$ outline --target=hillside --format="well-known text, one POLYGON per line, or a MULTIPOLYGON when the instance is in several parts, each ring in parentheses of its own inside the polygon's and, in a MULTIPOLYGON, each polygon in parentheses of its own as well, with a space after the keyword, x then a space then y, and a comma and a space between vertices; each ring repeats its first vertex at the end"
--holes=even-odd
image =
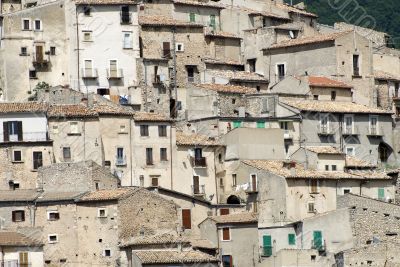
MULTIPOLYGON (((326 0, 293 0, 293 4, 297 4, 299 2, 305 2, 308 10, 319 15, 319 23, 331 25, 335 22, 339 22, 343 21, 365 27, 367 20, 364 20, 359 23, 357 23, 360 17, 367 15, 375 19, 375 25, 374 29, 380 31, 384 31, 388 33, 392 36, 394 45, 399 48, 400 46, 400 0, 368 0, 348 1, 342 0, 338 1, 326 0), (334 7, 339 7, 348 2, 352 3, 347 6, 337 11, 334 7), (343 14, 352 13, 352 15, 343 17, 339 13, 343 14), (355 4, 359 4, 361 8, 356 8, 355 4), (331 2, 335 6, 330 6, 331 2)), ((290 0, 286 0, 289 4, 290 0)))

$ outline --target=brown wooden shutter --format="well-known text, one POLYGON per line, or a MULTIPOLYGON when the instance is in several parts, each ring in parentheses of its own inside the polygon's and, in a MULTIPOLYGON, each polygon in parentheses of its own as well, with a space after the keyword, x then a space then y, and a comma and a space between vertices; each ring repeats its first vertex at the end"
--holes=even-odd
POLYGON ((230 240, 230 232, 229 228, 223 228, 223 240, 230 240))
POLYGON ((25 211, 21 211, 21 221, 25 221, 25 211))
POLYGON ((191 229, 191 210, 187 209, 183 209, 182 212, 182 225, 184 228, 185 229, 191 229))
POLYGON ((221 209, 220 210, 220 215, 229 215, 230 211, 229 212, 229 208, 223 208, 221 209))
POLYGON ((18 141, 22 141, 23 139, 23 134, 22 121, 17 121, 17 129, 18 137, 18 141))
POLYGON ((170 43, 168 42, 163 42, 163 57, 168 58, 170 57, 170 43))
POLYGON ((15 222, 16 220, 16 214, 15 216, 16 211, 12 211, 12 221, 15 222))
POLYGON ((3 122, 3 137, 5 142, 8 141, 9 141, 9 131, 8 127, 9 129, 8 125, 9 126, 8 122, 3 122))

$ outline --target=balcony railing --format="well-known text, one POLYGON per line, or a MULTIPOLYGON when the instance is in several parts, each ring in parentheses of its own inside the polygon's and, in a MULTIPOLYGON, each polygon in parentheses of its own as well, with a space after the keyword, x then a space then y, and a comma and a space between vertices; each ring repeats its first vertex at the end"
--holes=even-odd
POLYGON ((326 251, 325 241, 323 240, 312 240, 312 243, 311 248, 317 250, 321 252, 322 251, 326 251))
POLYGON ((248 194, 254 194, 258 192, 258 185, 257 183, 255 184, 248 183, 248 187, 247 190, 244 191, 248 194))
POLYGON ((371 136, 379 137, 383 136, 384 132, 382 126, 381 128, 377 127, 369 127, 368 130, 368 135, 371 136))
POLYGON ((206 160, 206 158, 205 157, 201 157, 197 158, 196 157, 192 157, 191 159, 191 163, 193 167, 198 168, 203 168, 207 167, 206 160))
POLYGON ((32 263, 28 262, 29 263, 21 263, 17 260, 6 260, 2 262, 0 262, 0 267, 28 267, 32 266, 32 263))
POLYGON ((33 53, 33 57, 32 61, 34 65, 47 65, 50 61, 50 56, 46 54, 40 53, 33 53))
POLYGON ((109 69, 108 67, 107 72, 107 78, 110 79, 119 79, 123 78, 123 69, 109 69))
POLYGON ((334 133, 332 129, 331 128, 331 127, 324 125, 319 125, 318 128, 318 134, 321 135, 334 135, 334 133))
POLYGON ((86 79, 97 79, 98 77, 98 72, 96 68, 82 68, 82 77, 86 79))
POLYGON ((264 257, 268 257, 272 256, 273 250, 273 246, 266 246, 262 247, 262 256, 264 257))
POLYGON ((0 141, 3 142, 34 142, 49 141, 50 139, 48 133, 49 132, 23 132, 20 138, 18 134, 9 134, 7 139, 7 135, 6 138, 2 132, 0 135, 0 141))
POLYGON ((342 135, 359 135, 359 131, 357 126, 351 127, 345 127, 347 126, 343 127, 342 131, 342 135))
POLYGON ((132 12, 122 12, 121 10, 120 15, 120 20, 121 24, 132 24, 132 12))
POLYGON ((291 130, 284 130, 284 139, 293 139, 293 134, 291 130))
POLYGON ((201 196, 205 195, 205 185, 192 185, 192 195, 197 196, 201 196))
POLYGON ((195 78, 193 77, 189 77, 187 79, 189 84, 190 83, 194 83, 195 82, 195 78))
POLYGON ((127 165, 126 156, 125 154, 124 156, 120 157, 122 156, 117 156, 116 159, 115 163, 117 167, 118 166, 123 166, 127 165))

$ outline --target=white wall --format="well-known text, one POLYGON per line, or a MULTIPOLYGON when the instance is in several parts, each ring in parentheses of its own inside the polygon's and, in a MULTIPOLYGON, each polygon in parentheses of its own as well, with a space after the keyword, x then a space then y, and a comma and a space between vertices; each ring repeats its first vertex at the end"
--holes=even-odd
POLYGON ((22 121, 23 132, 23 136, 24 140, 29 141, 35 141, 46 140, 47 128, 47 119, 44 113, 24 113, 20 114, 16 113, 10 113, 6 115, 0 115, 0 141, 3 142, 3 122, 8 121, 22 121))

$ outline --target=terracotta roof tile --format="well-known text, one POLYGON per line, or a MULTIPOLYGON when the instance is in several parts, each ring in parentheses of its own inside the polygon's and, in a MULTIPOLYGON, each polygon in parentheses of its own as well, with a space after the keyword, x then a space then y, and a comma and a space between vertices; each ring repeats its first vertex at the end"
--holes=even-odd
POLYGON ((214 216, 210 216, 209 218, 213 220, 218 224, 233 224, 252 223, 257 223, 258 221, 258 215, 255 213, 244 212, 242 213, 238 213, 226 215, 214 216))
POLYGON ((302 30, 303 26, 302 23, 296 22, 290 22, 292 23, 287 23, 274 26, 266 27, 269 28, 273 29, 288 30, 302 30))
POLYGON ((319 87, 338 88, 350 89, 353 87, 350 85, 348 85, 343 82, 331 79, 326 77, 316 76, 309 76, 308 78, 308 82, 310 86, 315 87, 319 87))
POLYGON ((319 154, 344 154, 340 150, 334 147, 330 146, 308 146, 304 148, 312 152, 319 154))
POLYGON ((139 24, 143 26, 155 26, 162 27, 167 26, 188 27, 204 27, 204 25, 197 23, 192 23, 190 22, 177 20, 170 17, 158 15, 150 15, 148 16, 140 16, 139 19, 139 24))
POLYGON ((357 158, 352 156, 346 155, 346 165, 344 166, 351 168, 375 168, 376 166, 364 160, 360 159, 357 158))
POLYGON ((208 7, 213 8, 224 9, 225 7, 219 4, 209 1, 196 1, 178 0, 174 0, 172 1, 176 4, 187 5, 203 7, 208 7))
POLYGON ((164 115, 159 113, 143 112, 135 112, 133 116, 135 121, 146 121, 165 122, 171 122, 174 120, 164 115))
POLYGON ((35 113, 46 112, 48 108, 48 105, 44 103, 32 102, 13 102, 11 103, 0 103, 0 113, 35 113))
POLYGON ((264 170, 283 177, 287 178, 310 179, 335 179, 333 180, 348 179, 360 180, 369 179, 391 179, 383 173, 372 172, 363 174, 363 172, 357 173, 356 172, 352 173, 340 171, 320 171, 313 169, 305 169, 304 166, 299 163, 295 162, 295 166, 291 168, 285 167, 283 161, 273 160, 246 160, 242 162, 259 170, 264 170))
POLYGON ((243 64, 238 61, 228 60, 215 59, 207 58, 203 59, 203 60, 206 64, 223 65, 239 66, 243 66, 245 64, 243 64))
POLYGON ((84 196, 79 199, 79 201, 102 201, 113 200, 117 200, 126 194, 130 192, 133 192, 138 189, 122 188, 118 188, 120 189, 116 189, 100 190, 96 191, 85 194, 84 196))
POLYGON ((197 251, 189 250, 191 251, 175 251, 167 250, 163 251, 147 250, 143 250, 139 251, 133 251, 140 260, 142 264, 174 264, 197 263, 218 262, 218 259, 208 254, 197 251))
POLYGON ((271 47, 264 48, 265 50, 290 47, 305 45, 324 42, 333 41, 342 36, 350 32, 351 31, 345 31, 343 32, 339 32, 327 34, 321 34, 313 36, 294 39, 289 40, 278 43, 270 46, 271 47))
POLYGON ((0 232, 0 245, 1 247, 6 246, 41 246, 44 244, 38 240, 33 239, 26 236, 22 234, 17 232, 1 231, 0 232))
POLYGON ((242 10, 250 14, 251 15, 261 16, 268 17, 283 20, 289 21, 292 19, 287 16, 284 16, 267 11, 261 11, 249 9, 247 9, 246 8, 242 10))
POLYGON ((400 81, 400 77, 396 75, 387 72, 381 71, 374 71, 374 78, 378 80, 385 80, 400 81))
POLYGON ((232 33, 219 31, 217 32, 211 32, 209 31, 204 34, 207 36, 212 37, 225 38, 238 39, 242 39, 241 37, 232 33))
POLYGON ((97 104, 93 106, 92 110, 98 113, 98 114, 109 115, 133 115, 134 113, 134 111, 132 109, 119 105, 108 103, 110 104, 97 104))
POLYGON ((38 202, 57 201, 67 201, 65 200, 74 201, 76 200, 85 193, 83 192, 56 192, 46 191, 48 192, 44 192, 35 200, 38 202))
POLYGON ((51 105, 48 111, 48 116, 51 117, 97 117, 98 113, 93 110, 82 104, 66 104, 64 105, 51 105))
POLYGON ((216 91, 222 93, 228 93, 247 94, 254 94, 258 93, 257 89, 255 88, 240 86, 232 85, 212 84, 199 84, 195 86, 204 89, 216 91))
POLYGON ((392 112, 376 108, 374 108, 350 102, 327 101, 309 100, 290 100, 287 99, 279 101, 302 111, 324 112, 337 113, 352 113, 387 114, 391 114, 392 112))
POLYGON ((76 0, 75 3, 77 5, 127 5, 131 4, 134 5, 138 3, 138 1, 126 0, 76 0))
POLYGON ((131 238, 130 240, 122 242, 121 247, 134 246, 155 245, 161 245, 159 244, 165 245, 183 243, 184 243, 188 245, 191 243, 187 237, 179 236, 167 233, 162 234, 150 236, 142 236, 131 238))
POLYGON ((210 74, 228 79, 231 81, 236 81, 253 82, 268 83, 268 80, 262 75, 253 72, 241 71, 237 71, 223 70, 225 71, 219 70, 215 70, 217 71, 210 71, 210 74))
POLYGON ((306 11, 287 4, 281 4, 277 3, 276 6, 281 9, 285 10, 290 13, 295 13, 300 14, 306 16, 317 18, 319 16, 313 13, 309 12, 306 11))
POLYGON ((220 144, 215 140, 211 140, 208 136, 197 134, 188 134, 181 132, 177 132, 176 135, 176 144, 179 145, 198 146, 217 146, 220 144))
POLYGON ((18 190, 14 190, 16 191, 8 190, 4 190, 0 191, 0 202, 17 202, 21 201, 22 202, 35 200, 40 194, 41 193, 34 189, 22 189, 18 190))
POLYGON ((204 239, 194 239, 190 241, 193 248, 197 248, 212 249, 217 249, 217 248, 210 240, 204 239))

